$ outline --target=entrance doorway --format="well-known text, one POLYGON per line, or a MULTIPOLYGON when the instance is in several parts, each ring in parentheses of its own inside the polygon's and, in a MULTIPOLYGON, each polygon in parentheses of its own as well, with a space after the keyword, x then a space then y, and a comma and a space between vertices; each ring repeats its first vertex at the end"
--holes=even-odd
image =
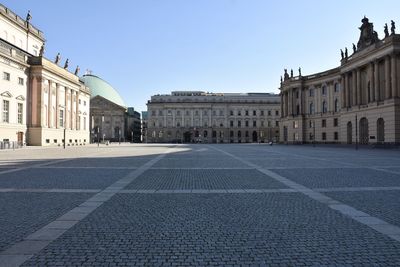
POLYGON ((384 134, 385 136, 384 125, 384 120, 383 118, 379 118, 377 121, 377 142, 380 143, 384 143, 385 139, 384 134))
POLYGON ((352 144, 352 123, 349 121, 347 124, 347 144, 352 144))
POLYGON ((258 142, 258 135, 256 131, 253 131, 252 136, 252 142, 258 142))
POLYGON ((17 132, 17 138, 18 144, 19 146, 23 146, 23 134, 24 136, 23 132, 17 132))
POLYGON ((359 136, 360 140, 360 144, 368 144, 369 138, 368 125, 368 121, 364 116, 362 119, 361 117, 359 124, 360 132, 359 136))
POLYGON ((191 139, 192 133, 188 131, 187 130, 184 134, 184 143, 190 143, 191 141, 191 139))

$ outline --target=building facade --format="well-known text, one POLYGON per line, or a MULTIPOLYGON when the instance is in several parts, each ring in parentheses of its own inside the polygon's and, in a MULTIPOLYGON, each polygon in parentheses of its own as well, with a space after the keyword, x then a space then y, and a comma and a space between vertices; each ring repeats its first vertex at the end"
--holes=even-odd
POLYGON ((263 93, 208 93, 200 91, 175 91, 167 95, 156 95, 151 97, 147 104, 148 109, 147 128, 147 134, 146 138, 148 143, 173 142, 177 142, 188 143, 192 142, 213 143, 241 143, 260 142, 279 141, 279 136, 280 100, 278 95, 263 93))
POLYGON ((1 113, 0 130, 0 146, 6 143, 13 143, 33 145, 62 145, 65 139, 67 145, 81 145, 89 142, 89 107, 90 91, 80 82, 76 70, 74 74, 69 72, 67 62, 63 67, 44 58, 44 34, 30 23, 31 18, 29 12, 26 21, 7 8, 0 4, 0 70, 2 77, 0 84, 0 109, 1 113))
POLYGON ((281 79, 281 112, 280 139, 286 143, 310 143, 317 142, 321 143, 364 144, 400 144, 400 65, 400 35, 395 34, 395 25, 392 21, 391 34, 386 27, 384 39, 380 39, 368 19, 364 17, 360 29, 361 33, 357 46, 353 43, 353 53, 349 56, 347 49, 341 52, 342 59, 339 67, 323 72, 306 76, 302 76, 299 69, 299 75, 294 77, 292 70, 290 76, 285 69, 284 79, 281 79))

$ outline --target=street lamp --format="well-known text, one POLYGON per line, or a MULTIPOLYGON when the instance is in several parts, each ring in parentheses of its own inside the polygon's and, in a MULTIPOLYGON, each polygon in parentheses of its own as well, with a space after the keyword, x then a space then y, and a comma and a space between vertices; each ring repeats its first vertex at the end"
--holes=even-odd
POLYGON ((119 135, 118 133, 119 140, 119 144, 120 146, 121 134, 121 129, 119 127, 119 135))

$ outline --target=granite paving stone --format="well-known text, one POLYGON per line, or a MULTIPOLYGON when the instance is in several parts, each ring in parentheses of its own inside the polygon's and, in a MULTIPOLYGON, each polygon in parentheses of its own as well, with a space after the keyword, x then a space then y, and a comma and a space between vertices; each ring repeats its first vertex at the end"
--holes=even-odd
POLYGON ((1 212, 0 221, 0 251, 4 250, 13 244, 20 241, 27 236, 54 220, 59 216, 83 202, 93 194, 81 193, 20 193, 10 192, 8 193, 0 193, 0 207, 1 212))
POLYGON ((66 266, 115 266, 122 261, 126 265, 194 265, 198 266, 215 265, 271 265, 275 264, 297 266, 302 264, 310 266, 333 265, 376 265, 395 266, 400 264, 400 243, 389 238, 333 210, 298 193, 288 194, 209 194, 205 195, 187 194, 134 194, 118 194, 28 261, 23 266, 53 265, 60 262, 66 266))
POLYGON ((173 190, 198 189, 267 189, 288 188, 281 183, 254 169, 239 169, 231 170, 209 169, 197 169, 193 170, 187 169, 174 169, 170 170, 166 169, 150 169, 141 175, 125 188, 128 189, 140 189, 173 190))

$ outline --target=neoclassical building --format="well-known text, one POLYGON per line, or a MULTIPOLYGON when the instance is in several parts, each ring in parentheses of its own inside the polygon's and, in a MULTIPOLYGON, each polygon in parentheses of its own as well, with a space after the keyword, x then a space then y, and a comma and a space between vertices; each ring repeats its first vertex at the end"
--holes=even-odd
POLYGON ((58 56, 55 63, 44 57, 44 44, 45 40, 42 32, 33 26, 30 22, 31 17, 29 12, 25 20, 20 17, 4 6, 0 4, 0 71, 2 78, 0 82, 0 110, 1 114, 0 129, 0 145, 12 143, 33 145, 62 145, 65 139, 65 145, 81 145, 89 142, 89 107, 90 91, 79 79, 77 70, 72 74, 68 69, 68 62, 64 63, 64 67, 60 66, 60 57, 58 56))
POLYGON ((400 68, 399 64, 400 58, 400 35, 395 34, 395 25, 393 21, 390 31, 385 25, 385 36, 380 40, 369 19, 364 16, 360 30, 360 37, 357 45, 353 44, 353 50, 350 56, 347 48, 341 52, 342 59, 339 67, 312 75, 302 76, 299 68, 299 76, 293 76, 292 70, 290 76, 285 69, 284 79, 281 78, 281 110, 280 139, 286 143, 307 143, 318 142, 322 143, 365 144, 400 144, 400 68))
POLYGON ((232 143, 266 142, 279 140, 279 136, 280 100, 278 95, 266 93, 209 93, 201 91, 174 91, 170 94, 164 95, 153 95, 147 105, 148 111, 146 136, 145 139, 150 143, 169 142, 177 142, 232 143))
POLYGON ((139 142, 141 134, 140 117, 140 113, 136 112, 133 107, 127 108, 123 100, 116 89, 112 87, 109 83, 97 76, 90 74, 86 74, 81 77, 81 81, 91 90, 90 108, 91 120, 90 118, 91 140, 93 143, 106 141, 119 142, 139 142))

